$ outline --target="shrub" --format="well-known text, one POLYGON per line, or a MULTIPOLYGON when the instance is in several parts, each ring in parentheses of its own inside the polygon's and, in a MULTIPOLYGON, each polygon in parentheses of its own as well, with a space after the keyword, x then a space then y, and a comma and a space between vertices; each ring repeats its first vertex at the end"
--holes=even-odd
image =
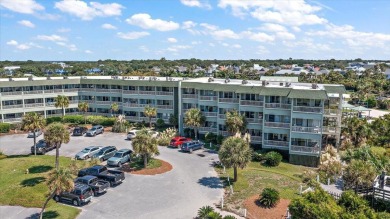
POLYGON ((210 206, 203 206, 205 207, 201 207, 198 211, 198 215, 196 216, 200 219, 204 219, 208 218, 209 213, 214 212, 214 208, 210 206))
POLYGON ((160 133, 158 140, 158 145, 163 146, 168 146, 170 142, 171 139, 177 135, 177 129, 173 128, 169 128, 160 133))
POLYGON ((216 139, 216 143, 219 145, 221 145, 223 141, 225 138, 223 135, 218 135, 216 139))
POLYGON ((46 124, 50 124, 56 122, 61 122, 62 120, 62 118, 60 117, 48 117, 50 118, 46 118, 46 124))
POLYGON ((271 208, 269 207, 273 207, 279 202, 280 198, 279 192, 277 190, 270 188, 264 188, 260 196, 259 202, 266 207, 271 208))
POLYGON ((259 153, 254 151, 252 154, 252 161, 256 161, 259 162, 264 160, 265 159, 263 155, 264 154, 259 153))
POLYGON ((282 155, 279 153, 274 151, 270 151, 272 152, 268 152, 265 156, 266 162, 269 166, 278 166, 282 160, 282 155))
POLYGON ((8 133, 10 129, 10 124, 8 123, 0 123, 0 133, 8 133))
POLYGON ((10 130, 20 130, 22 125, 21 123, 14 123, 10 124, 10 130))
POLYGON ((1 149, 0 152, 0 160, 6 158, 7 157, 1 149))
POLYGON ((157 127, 161 127, 165 126, 165 123, 163 119, 159 118, 158 120, 157 118, 156 125, 157 127))
POLYGON ((204 141, 205 139, 205 143, 210 143, 210 142, 215 144, 216 143, 217 135, 211 132, 207 132, 209 133, 206 133, 205 137, 204 141))
POLYGON ((67 123, 82 124, 84 123, 84 116, 82 115, 65 115, 62 120, 62 122, 67 123))
POLYGON ((127 121, 125 120, 125 116, 123 115, 119 115, 116 119, 115 123, 112 128, 112 132, 121 133, 125 132, 127 128, 129 125, 127 121))
POLYGON ((87 118, 87 122, 92 124, 93 125, 99 125, 97 124, 104 126, 113 126, 115 122, 115 118, 110 118, 102 116, 88 116, 87 118))

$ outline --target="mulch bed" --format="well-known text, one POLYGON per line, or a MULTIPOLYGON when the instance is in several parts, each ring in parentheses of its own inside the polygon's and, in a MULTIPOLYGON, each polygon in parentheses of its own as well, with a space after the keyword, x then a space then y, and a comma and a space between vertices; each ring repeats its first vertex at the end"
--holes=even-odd
POLYGON ((162 164, 160 167, 151 169, 147 169, 135 170, 134 169, 129 167, 129 165, 126 165, 122 166, 121 170, 128 173, 140 175, 151 175, 162 174, 171 171, 173 168, 171 164, 165 161, 161 160, 160 160, 162 164))
POLYGON ((278 219, 285 218, 286 213, 288 205, 290 204, 290 200, 286 199, 280 199, 280 201, 275 207, 271 208, 266 208, 262 206, 261 205, 258 201, 259 197, 259 195, 254 195, 244 201, 244 205, 247 210, 247 218, 252 219, 278 219))

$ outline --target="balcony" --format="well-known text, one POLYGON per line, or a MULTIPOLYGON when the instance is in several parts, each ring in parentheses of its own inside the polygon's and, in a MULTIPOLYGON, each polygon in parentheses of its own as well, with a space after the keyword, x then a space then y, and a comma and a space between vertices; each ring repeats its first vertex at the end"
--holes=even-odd
POLYGON ((341 112, 337 109, 324 109, 324 114, 330 116, 338 116, 340 113, 341 112))
POLYGON ((156 105, 156 108, 159 109, 173 109, 173 105, 156 105))
POLYGON ((199 100, 206 101, 216 101, 217 100, 217 96, 201 96, 200 95, 199 100))
POLYGON ((322 113, 323 111, 323 107, 315 107, 299 106, 294 106, 293 109, 294 112, 298 112, 313 113, 322 113))
POLYGON ((196 94, 182 94, 182 98, 185 99, 197 99, 198 97, 198 95, 196 94))
POLYGON ((301 146, 296 145, 292 145, 290 151, 305 153, 315 154, 319 154, 321 149, 317 146, 313 147, 301 146))
POLYGON ((95 88, 80 88, 79 91, 84 92, 82 91, 87 92, 94 92, 95 90, 95 88))
POLYGON ((122 105, 125 107, 140 107, 140 104, 136 103, 123 103, 122 105))
POLYGON ((64 89, 64 92, 77 92, 80 90, 77 88, 73 88, 69 89, 64 89))
POLYGON ((110 101, 95 101, 95 104, 104 105, 111 105, 112 102, 110 101))
POLYGON ((251 142, 262 142, 262 136, 251 136, 251 142))
POLYGON ((23 95, 37 94, 42 94, 43 92, 43 90, 33 90, 31 91, 26 91, 22 92, 25 94, 23 95))
POLYGON ((226 119, 226 115, 224 114, 219 114, 218 117, 220 119, 224 119, 222 120, 226 119))
POLYGON ((173 95, 173 92, 159 91, 158 92, 157 90, 156 95, 161 96, 165 96, 163 95, 169 96, 173 95))
POLYGON ((16 105, 4 105, 3 104, 2 109, 8 109, 21 108, 22 109, 23 108, 23 104, 18 104, 16 105))
POLYGON ((217 117, 217 112, 202 112, 202 114, 206 117, 217 117))
POLYGON ((78 104, 79 102, 79 100, 71 100, 70 99, 69 104, 78 104))
MULTIPOLYGON (((44 90, 44 93, 61 93, 64 91, 61 89, 52 89, 48 90, 44 90)), ((33 94, 37 91, 30 91, 34 93, 30 93, 33 94)), ((38 93, 42 93, 40 92, 38 91, 38 93)))
POLYGON ((229 132, 227 131, 219 131, 219 133, 217 134, 227 137, 225 136, 229 136, 229 132))
POLYGON ((156 95, 156 92, 154 91, 139 91, 138 93, 141 95, 156 95))
POLYGON ((199 132, 203 133, 208 132, 217 132, 217 128, 209 127, 200 127, 199 130, 199 132))
POLYGON ((25 108, 39 107, 43 107, 44 105, 44 103, 27 103, 29 104, 24 104, 25 108))
POLYGON ((59 117, 63 115, 60 113, 56 113, 58 114, 46 114, 46 118, 53 117, 59 117))
POLYGON ((265 121, 264 126, 268 127, 279 128, 290 128, 290 123, 274 122, 266 122, 265 121))
POLYGON ((10 123, 14 122, 18 122, 22 121, 22 118, 6 118, 5 120, 4 118, 4 122, 10 122, 10 123))
POLYGON ((288 141, 284 141, 270 140, 264 140, 263 143, 264 146, 275 147, 279 147, 283 148, 288 149, 289 143, 288 141))
POLYGON ((323 133, 326 134, 336 134, 338 131, 337 127, 333 127, 325 126, 323 128, 323 133))
POLYGON ((1 95, 3 96, 18 95, 22 95, 22 91, 15 91, 13 92, 2 92, 1 95))
POLYGON ((125 94, 138 94, 138 90, 122 90, 122 93, 125 94))
POLYGON ((96 89, 95 92, 100 93, 110 93, 110 89, 96 89))
POLYGON ((139 121, 140 120, 138 116, 126 116, 125 119, 132 121, 139 121))
POLYGON ((245 100, 241 100, 240 103, 241 106, 248 106, 261 107, 265 104, 264 103, 263 101, 259 101, 245 100))
POLYGON ((271 109, 275 108, 276 109, 284 109, 288 110, 291 109, 291 104, 274 103, 265 103, 265 108, 271 109))
POLYGON ((219 98, 219 103, 239 103, 239 100, 235 98, 219 98))
POLYGON ((250 124, 262 124, 263 119, 262 121, 262 119, 254 118, 246 118, 247 123, 250 124))
POLYGON ((321 133, 321 128, 317 127, 307 127, 297 126, 293 126, 291 129, 292 132, 296 132, 309 133, 321 133))

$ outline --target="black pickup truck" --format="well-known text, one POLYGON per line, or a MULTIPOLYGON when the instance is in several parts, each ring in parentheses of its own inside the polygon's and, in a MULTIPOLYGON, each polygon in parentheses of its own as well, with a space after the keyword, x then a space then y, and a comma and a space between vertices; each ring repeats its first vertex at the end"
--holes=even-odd
POLYGON ((92 190, 88 185, 80 184, 75 184, 75 186, 73 190, 69 192, 64 191, 59 194, 54 196, 54 201, 58 202, 62 201, 69 202, 76 206, 80 206, 89 202, 92 198, 93 194, 92 195, 92 190))
POLYGON ((78 176, 78 177, 82 177, 88 175, 94 176, 98 177, 98 178, 109 182, 111 187, 118 184, 124 181, 125 177, 124 172, 115 170, 108 170, 107 167, 100 165, 95 165, 95 166, 88 168, 83 169, 79 171, 78 176))
POLYGON ((99 194, 106 192, 107 190, 110 186, 109 182, 103 180, 99 180, 98 178, 94 176, 87 175, 85 176, 76 178, 75 183, 88 185, 89 186, 91 187, 94 194, 94 196, 97 196, 99 194))

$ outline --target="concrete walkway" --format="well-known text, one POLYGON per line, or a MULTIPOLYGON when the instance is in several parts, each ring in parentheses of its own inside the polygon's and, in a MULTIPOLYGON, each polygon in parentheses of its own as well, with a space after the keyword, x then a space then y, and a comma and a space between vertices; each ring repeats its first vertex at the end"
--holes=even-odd
POLYGON ((370 114, 370 116, 374 118, 378 118, 385 115, 390 113, 390 112, 386 111, 377 110, 375 109, 371 109, 370 113, 368 111, 364 112, 362 112, 363 115, 368 116, 370 114))
POLYGON ((39 213, 41 209, 37 208, 28 208, 17 206, 0 206, 0 218, 5 219, 31 219, 36 218, 38 217, 33 217, 33 215, 39 214, 39 213))

